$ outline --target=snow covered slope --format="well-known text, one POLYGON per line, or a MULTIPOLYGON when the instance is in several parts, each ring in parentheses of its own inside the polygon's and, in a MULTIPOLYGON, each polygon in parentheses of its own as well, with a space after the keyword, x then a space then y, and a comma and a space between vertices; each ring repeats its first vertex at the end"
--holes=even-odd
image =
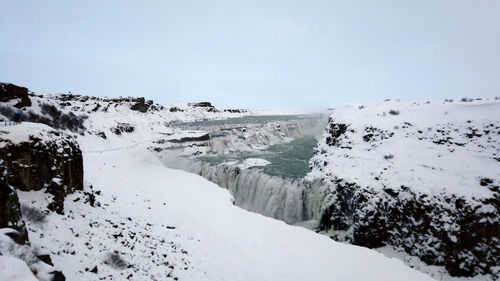
POLYGON ((350 241, 355 244, 371 247, 390 245, 398 247, 430 264, 446 266, 451 275, 469 276, 479 274, 491 274, 498 277, 500 249, 500 101, 496 100, 418 104, 409 104, 392 100, 376 104, 340 107, 331 114, 328 128, 316 149, 316 154, 311 161, 312 170, 307 179, 312 180, 324 180, 328 186, 325 191, 320 228, 338 239, 350 241))
MULTIPOLYGON (((53 254, 54 263, 62 269, 69 280, 139 280, 403 280, 430 280, 428 276, 407 267, 399 260, 387 258, 371 250, 336 242, 324 236, 300 227, 289 226, 282 222, 243 210, 233 205, 229 192, 196 175, 168 168, 143 146, 133 148, 99 153, 84 153, 86 179, 102 194, 96 198, 101 207, 91 207, 81 201, 78 193, 68 196, 65 205, 69 213, 64 216, 49 214, 46 223, 39 225, 28 222, 32 243, 39 247, 49 249, 53 254), (97 273, 90 272, 97 265, 97 273)), ((20 192, 22 203, 45 205, 43 192, 20 192)))
MULTIPOLYGON (((162 142, 197 135, 202 136, 203 132, 186 132, 169 126, 174 122, 233 117, 249 113, 215 111, 205 104, 178 106, 166 108, 137 99, 101 99, 82 96, 30 96, 32 106, 23 108, 23 116, 29 120, 47 123, 76 137, 83 152, 85 183, 83 188, 65 196, 63 214, 51 212, 46 208, 53 196, 43 191, 17 191, 21 205, 32 214, 22 211, 34 252, 49 253, 56 268, 62 270, 68 280, 402 280, 431 280, 427 276, 408 267, 396 259, 391 259, 371 250, 337 242, 306 229, 287 225, 282 222, 243 210, 233 205, 233 199, 229 192, 196 175, 168 168, 151 149, 162 142)), ((23 271, 13 277, 32 279, 22 261, 12 258, 3 257, 2 261, 23 271)), ((14 131, 37 126, 25 122, 21 127, 10 127, 14 131)), ((2 277, 12 278, 13 271, 3 267, 2 277)), ((12 112, 3 106, 1 113, 8 118, 12 112)))

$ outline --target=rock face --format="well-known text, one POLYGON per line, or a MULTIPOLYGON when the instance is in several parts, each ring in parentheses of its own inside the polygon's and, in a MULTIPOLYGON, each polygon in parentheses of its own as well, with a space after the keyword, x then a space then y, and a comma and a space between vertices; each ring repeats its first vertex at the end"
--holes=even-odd
POLYGON ((499 243, 500 223, 499 215, 500 205, 500 193, 490 200, 468 200, 464 198, 447 194, 430 195, 413 191, 407 187, 377 191, 371 188, 364 188, 341 179, 337 179, 331 191, 328 207, 324 209, 320 222, 320 230, 325 231, 337 230, 349 231, 353 234, 347 239, 353 244, 373 248, 390 245, 402 248, 408 253, 418 257, 428 264, 444 266, 452 276, 472 276, 478 274, 492 273, 492 267, 499 263, 500 251, 499 243))
POLYGON ((146 113, 150 107, 153 103, 153 101, 151 100, 145 101, 145 97, 141 97, 136 99, 136 103, 133 105, 132 105, 130 109, 133 110, 140 111, 138 112, 146 113))
POLYGON ((170 140, 170 142, 177 143, 191 142, 198 141, 206 141, 210 140, 210 135, 208 134, 201 134, 203 135, 192 137, 183 137, 180 139, 174 139, 170 140))
POLYGON ((206 109, 207 112, 215 112, 217 111, 213 105, 209 102, 199 102, 195 103, 188 103, 188 106, 202 108, 206 109))
MULTIPOLYGON (((22 191, 39 190, 46 187, 46 191, 54 195, 53 201, 48 208, 62 214, 64 209, 63 202, 66 195, 76 189, 80 190, 83 189, 83 168, 82 153, 76 141, 71 137, 60 132, 53 130, 49 127, 42 125, 36 126, 43 129, 21 141, 13 142, 9 138, 15 136, 16 132, 5 133, 0 135, 0 142, 2 146, 0 149, 0 156, 8 172, 5 178, 7 183, 14 188, 22 191)), ((25 123, 14 127, 19 127, 25 125, 25 123)), ((23 128, 15 128, 19 131, 23 128)), ((25 128, 29 130, 34 128, 25 128)))
POLYGON ((27 106, 31 106, 31 101, 28 95, 28 89, 24 87, 20 87, 13 84, 7 83, 0 83, 0 102, 6 102, 15 99, 21 99, 18 103, 14 105, 15 107, 20 108, 27 106))
POLYGON ((134 132, 135 128, 131 124, 127 123, 118 123, 115 127, 111 128, 111 130, 114 134, 119 135, 120 135, 123 133, 130 133, 134 132))
POLYGON ((28 239, 27 232, 23 218, 18 198, 17 193, 8 183, 5 175, 7 174, 5 166, 3 160, 0 159, 0 228, 11 228, 16 230, 22 235, 15 241, 19 243, 25 243, 28 239))
POLYGON ((474 276, 480 274, 489 274, 494 279, 499 277, 498 266, 500 262, 500 178, 498 162, 498 148, 500 144, 500 119, 497 113, 500 108, 499 102, 480 102, 466 106, 462 104, 416 105, 388 102, 366 107, 347 107, 336 110, 331 116, 328 127, 317 147, 315 155, 311 161, 312 172, 308 175, 309 179, 321 179, 325 181, 319 227, 322 232, 329 233, 332 238, 371 248, 375 248, 387 245, 403 250, 429 264, 444 266, 452 276, 474 276))
POLYGON ((83 189, 83 171, 82 152, 74 139, 45 125, 30 123, 23 123, 19 125, 4 128, 0 133, 0 231, 3 227, 8 230, 3 232, 8 235, 16 243, 3 243, 4 248, 0 252, 5 255, 11 255, 24 260, 31 268, 41 269, 46 272, 32 271, 36 276, 44 278, 43 280, 66 280, 62 272, 54 270, 50 255, 36 255, 37 251, 30 246, 27 230, 23 218, 23 212, 19 203, 16 190, 28 191, 45 189, 49 193, 53 195, 53 200, 47 207, 51 210, 63 215, 64 207, 64 199, 66 195, 76 189, 83 189), (18 232, 12 231, 8 233, 11 228, 18 232), (39 265, 43 262, 47 265, 39 265))

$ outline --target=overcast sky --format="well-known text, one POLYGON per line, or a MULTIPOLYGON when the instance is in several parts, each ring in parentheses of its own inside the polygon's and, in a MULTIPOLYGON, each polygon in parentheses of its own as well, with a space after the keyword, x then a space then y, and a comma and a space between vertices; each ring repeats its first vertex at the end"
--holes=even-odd
POLYGON ((269 1, 113 1, 109 0, 89 1, 56 1, 0 0, 0 81, 19 84, 37 92, 50 93, 69 92, 101 96, 143 96, 163 104, 193 101, 212 101, 216 106, 261 109, 319 109, 354 102, 364 102, 395 98, 406 100, 438 100, 463 97, 491 97, 500 95, 500 0, 402 1, 269 1))

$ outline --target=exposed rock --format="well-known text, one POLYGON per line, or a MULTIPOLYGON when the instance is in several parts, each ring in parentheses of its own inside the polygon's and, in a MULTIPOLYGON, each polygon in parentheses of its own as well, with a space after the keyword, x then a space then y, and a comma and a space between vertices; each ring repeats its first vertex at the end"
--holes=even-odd
POLYGON ((31 101, 28 95, 28 89, 24 87, 20 87, 13 84, 7 83, 0 83, 0 102, 5 102, 9 101, 13 99, 22 99, 18 103, 14 105, 17 108, 21 108, 27 106, 31 106, 31 101))
POLYGON ((339 138, 345 133, 347 129, 347 125, 338 123, 334 123, 331 119, 330 124, 328 130, 331 136, 326 137, 326 143, 330 146, 338 146, 339 142, 339 138))
POLYGON ((53 277, 52 281, 65 281, 66 279, 62 272, 60 271, 54 271, 52 272, 53 276, 53 277))
POLYGON ((117 135, 121 135, 123 132, 128 133, 130 133, 134 131, 135 129, 133 126, 128 123, 118 123, 117 126, 116 126, 112 128, 111 129, 112 132, 117 135))
MULTIPOLYGON (((437 166, 426 166, 417 162, 404 162, 409 175, 397 174, 405 180, 398 183, 391 169, 402 168, 393 166, 400 158, 420 154, 433 155, 428 151, 442 150, 436 157, 445 156, 454 159, 450 155, 459 149, 480 158, 489 156, 487 148, 494 152, 498 134, 498 126, 492 123, 466 125, 472 122, 457 121, 443 125, 438 123, 434 128, 418 124, 419 119, 414 118, 414 122, 400 122, 386 125, 382 121, 378 123, 369 120, 364 123, 354 120, 348 122, 331 118, 330 123, 311 163, 315 173, 321 173, 325 182, 324 197, 320 219, 320 231, 330 234, 335 239, 371 248, 388 245, 406 252, 431 265, 444 266, 451 276, 472 276, 489 273, 494 279, 499 277, 496 267, 500 262, 500 199, 499 182, 494 172, 490 177, 481 176, 483 171, 478 171, 476 184, 469 182, 464 186, 444 186, 438 181, 428 176, 425 180, 433 180, 422 188, 419 172, 413 172, 420 165, 431 171, 440 171, 443 176, 451 177, 459 174, 455 168, 428 157, 437 166), (353 175, 338 168, 343 165, 366 172, 367 178, 357 174, 353 175), (412 148, 406 153, 396 145, 395 141, 412 143, 412 148), (373 156, 388 160, 382 165, 373 165, 373 156), (468 190, 476 190, 483 196, 469 195, 468 190), (347 146, 358 149, 352 154, 348 151, 347 146), (397 147, 389 153, 386 148, 397 147), (416 181, 407 181, 413 176, 416 181), (437 145, 450 148, 441 149, 437 145), (418 142, 426 143, 423 147, 418 142)), ((344 112, 346 120, 352 117, 344 112)), ((455 183, 450 179, 450 185, 455 183)))
POLYGON ((183 112, 185 111, 181 108, 177 107, 173 106, 175 107, 172 107, 168 110, 171 112, 183 112))
POLYGON ((107 137, 105 133, 106 132, 100 131, 96 133, 96 135, 104 139, 107 139, 107 137))
POLYGON ((225 109, 222 111, 232 113, 247 113, 248 111, 249 110, 241 109, 225 109))
POLYGON ((147 112, 150 107, 153 103, 153 101, 151 100, 145 101, 144 97, 141 97, 136 99, 136 103, 130 107, 131 110, 135 110, 143 113, 147 112))
POLYGON ((195 103, 188 103, 189 106, 196 107, 213 107, 211 108, 215 107, 209 102, 199 102, 195 103))
POLYGON ((193 107, 204 108, 206 111, 211 112, 215 112, 217 111, 213 105, 209 102, 198 102, 196 103, 188 103, 189 106, 193 107))
POLYGON ((54 265, 50 256, 51 255, 45 254, 43 255, 38 255, 37 258, 45 263, 50 265, 53 266, 54 266, 54 265))
POLYGON ((442 194, 431 196, 416 193, 405 187, 398 190, 387 189, 382 192, 360 187, 355 184, 340 180, 336 184, 329 206, 323 213, 320 226, 321 230, 352 230, 352 235, 347 238, 352 244, 373 248, 389 245, 400 247, 411 254, 419 257, 428 264, 445 266, 452 276, 472 276, 478 274, 492 273, 490 268, 500 263, 500 246, 499 241, 500 223, 498 214, 500 210, 500 193, 497 199, 486 202, 466 200, 457 196, 442 194))
POLYGON ((184 137, 180 139, 176 139, 168 140, 171 142, 176 143, 180 143, 198 141, 206 141, 210 140, 210 135, 208 134, 203 134, 203 135, 195 137, 184 137))
POLYGON ((18 198, 17 193, 7 182, 5 175, 7 174, 5 165, 2 159, 0 159, 0 228, 11 228, 17 230, 20 235, 10 236, 17 243, 21 244, 25 243, 28 239, 27 231, 25 225, 22 214, 18 198))
MULTIPOLYGON (((62 214, 64 208, 63 204, 65 196, 75 190, 79 190, 83 189, 83 168, 82 153, 77 142, 74 138, 51 129, 42 125, 38 125, 45 129, 31 135, 25 140, 14 143, 9 138, 16 133, 0 135, 0 142, 4 146, 0 148, 0 156, 8 172, 5 178, 8 184, 16 189, 24 191, 37 190, 44 188, 53 195, 53 201, 48 208, 62 214)), ((25 128, 29 130, 34 128, 25 128)))

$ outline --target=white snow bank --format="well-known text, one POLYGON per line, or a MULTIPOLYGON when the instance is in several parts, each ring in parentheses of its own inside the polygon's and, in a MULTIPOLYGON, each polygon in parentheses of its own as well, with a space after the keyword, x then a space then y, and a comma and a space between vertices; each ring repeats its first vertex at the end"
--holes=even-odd
POLYGON ((478 185, 481 178, 491 178, 500 180, 499 162, 500 158, 500 101, 483 101, 446 103, 412 104, 391 100, 379 103, 364 105, 350 105, 335 109, 330 116, 332 124, 346 124, 348 129, 338 139, 339 145, 329 146, 325 141, 331 135, 326 132, 317 148, 318 152, 313 159, 314 169, 308 176, 309 179, 337 176, 365 187, 381 188, 388 187, 397 188, 404 186, 429 194, 446 192, 468 197, 483 198, 492 196, 491 191, 478 185))
POLYGON ((30 136, 36 137, 42 139, 46 139, 50 133, 57 133, 54 129, 44 124, 38 123, 24 122, 19 124, 8 126, 0 127, 0 148, 6 145, 9 140, 13 144, 18 144, 22 142, 29 141, 30 136))
MULTIPOLYGON (((54 263, 61 267, 68 280, 88 280, 97 277, 83 269, 99 265, 98 278, 109 275, 125 277, 133 273, 131 280, 169 279, 164 276, 175 276, 182 280, 376 280, 432 280, 427 276, 408 267, 398 260, 387 258, 372 250, 336 242, 324 236, 303 228, 291 226, 279 221, 240 209, 232 204, 229 192, 194 174, 167 168, 157 157, 141 148, 136 148, 125 151, 112 151, 100 154, 84 154, 85 178, 103 193, 97 198, 102 204, 102 208, 92 208, 69 196, 65 203, 66 208, 73 211, 69 216, 50 215, 49 223, 58 227, 46 227, 43 235, 32 235, 31 240, 34 245, 53 249, 61 254, 53 256, 54 263), (123 259, 133 264, 134 268, 118 270, 103 264, 107 253, 118 250, 123 259), (139 237, 141 225, 149 238, 139 237), (136 238, 127 240, 131 230, 136 234, 136 238), (173 266, 172 270, 163 264, 166 260, 173 266), (108 227, 108 221, 119 227, 108 227), (123 246, 134 244, 133 250, 123 246), (176 245, 168 250, 165 245, 176 245), (90 239, 91 247, 85 245, 90 239), (165 253, 165 257, 156 253, 165 253)), ((19 196, 23 202, 43 201, 41 192, 21 192, 19 196)))
POLYGON ((237 166, 241 169, 247 169, 253 167, 262 167, 271 164, 271 162, 267 160, 259 158, 248 158, 244 160, 237 166))
POLYGON ((0 280, 5 281, 39 281, 33 274, 25 262, 21 260, 11 256, 4 256, 0 255, 0 280))

